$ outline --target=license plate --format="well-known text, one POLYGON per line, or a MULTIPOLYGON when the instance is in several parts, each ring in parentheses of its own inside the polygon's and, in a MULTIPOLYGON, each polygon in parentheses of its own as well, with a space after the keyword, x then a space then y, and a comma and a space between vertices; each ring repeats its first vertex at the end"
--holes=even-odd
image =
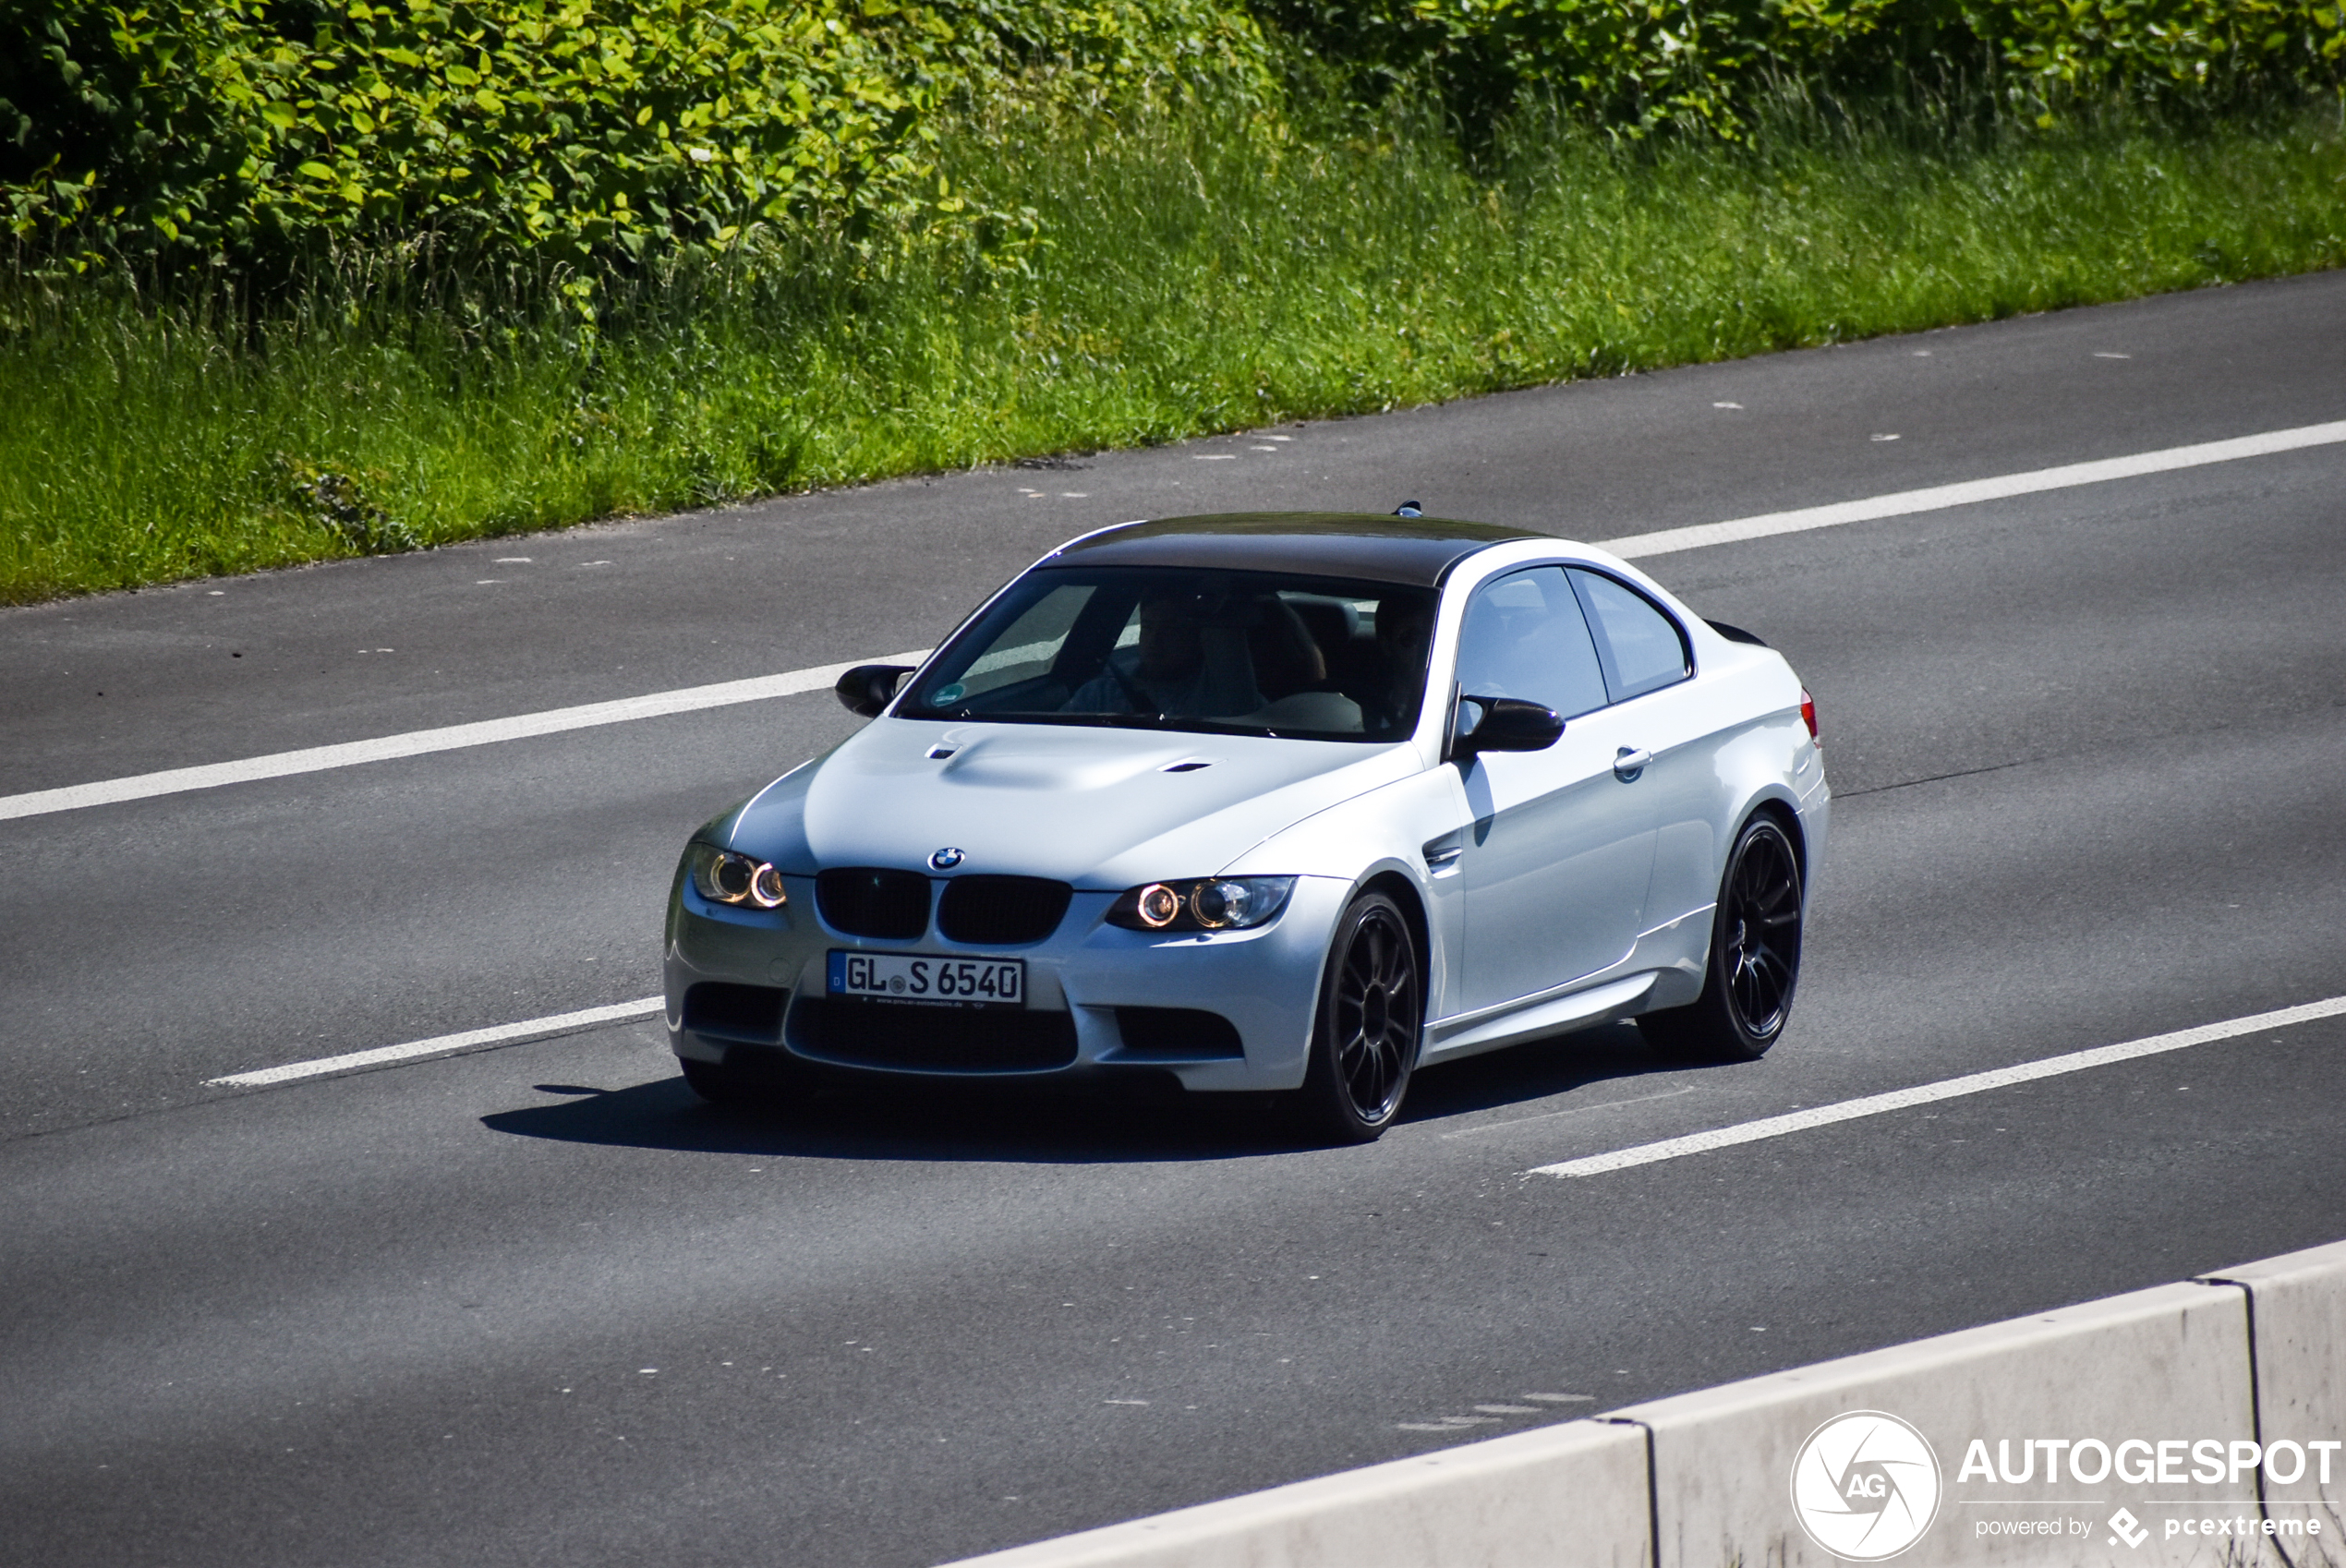
POLYGON ((834 949, 828 953, 828 993, 834 996, 966 1007, 1024 1007, 1026 1000, 1024 960, 881 954, 834 949))

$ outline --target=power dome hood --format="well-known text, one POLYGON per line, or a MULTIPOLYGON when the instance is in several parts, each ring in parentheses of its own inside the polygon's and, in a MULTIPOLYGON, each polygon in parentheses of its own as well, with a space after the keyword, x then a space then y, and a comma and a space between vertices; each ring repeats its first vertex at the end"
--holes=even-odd
POLYGON ((1414 746, 1036 724, 939 723, 884 718, 755 800, 733 823, 729 842, 799 875, 840 864, 925 869, 933 851, 948 846, 964 851, 958 871, 1044 876, 1094 889, 1118 889, 1159 876, 1211 874, 1273 834, 1320 810, 1420 770, 1414 746))

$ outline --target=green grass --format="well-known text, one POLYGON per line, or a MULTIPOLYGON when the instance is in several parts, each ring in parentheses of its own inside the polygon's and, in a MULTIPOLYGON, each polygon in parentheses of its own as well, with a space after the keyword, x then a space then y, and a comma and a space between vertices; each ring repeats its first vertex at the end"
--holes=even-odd
POLYGON ((416 301, 424 291, 381 267, 249 315, 82 287, 43 297, 24 283, 0 287, 0 602, 18 602, 1043 453, 1160 441, 1281 419, 1385 408, 1546 381, 1737 356, 2338 265, 2346 259, 2346 145, 2335 110, 2189 127, 2134 122, 2042 136, 1779 128, 1745 149, 1689 142, 1639 150, 1520 127, 1481 175, 1433 130, 1295 139, 1211 124, 973 137, 955 151, 966 178, 1036 209, 1043 238, 1021 270, 908 263, 886 280, 843 281, 816 259, 793 279, 678 278, 621 296, 587 339, 557 315, 416 301))

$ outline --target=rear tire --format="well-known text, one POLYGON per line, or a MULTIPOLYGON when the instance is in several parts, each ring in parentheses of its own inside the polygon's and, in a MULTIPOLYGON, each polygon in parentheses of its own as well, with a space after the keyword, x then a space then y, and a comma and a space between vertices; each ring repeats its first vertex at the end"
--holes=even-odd
POLYGON ((1418 1055, 1424 1006, 1423 968, 1409 923, 1393 899, 1373 891, 1355 898, 1337 925, 1323 983, 1305 1082, 1295 1097, 1294 1108, 1306 1132, 1328 1142, 1364 1143, 1375 1140, 1397 1116, 1418 1055))
POLYGON ((1713 916, 1704 989, 1692 1005, 1642 1015, 1635 1020, 1649 1042, 1663 1052, 1687 1059, 1714 1062, 1752 1061, 1763 1056, 1781 1035, 1788 1018, 1798 977, 1803 920, 1803 890, 1798 860, 1786 831, 1773 816, 1762 814, 1747 821, 1729 855, 1713 916))

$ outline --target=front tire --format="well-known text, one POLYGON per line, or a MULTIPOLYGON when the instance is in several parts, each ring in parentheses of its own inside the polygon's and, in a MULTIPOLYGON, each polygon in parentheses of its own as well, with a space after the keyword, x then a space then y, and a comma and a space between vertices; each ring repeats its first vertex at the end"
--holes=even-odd
POLYGON ((1305 1082, 1297 1093, 1295 1108, 1308 1131, 1331 1142, 1363 1143, 1377 1140, 1397 1115, 1417 1059, 1424 1006, 1421 960, 1408 921, 1393 899, 1373 891, 1356 898, 1339 920, 1323 983, 1305 1082))
POLYGON ((1695 1004, 1640 1016, 1635 1020, 1649 1042, 1668 1054, 1694 1060, 1719 1062, 1752 1061, 1763 1056, 1780 1036, 1788 1019, 1798 976, 1803 924, 1803 889, 1798 859, 1786 831, 1775 818, 1762 814, 1747 822, 1729 855, 1713 919, 1704 988, 1695 1004))

